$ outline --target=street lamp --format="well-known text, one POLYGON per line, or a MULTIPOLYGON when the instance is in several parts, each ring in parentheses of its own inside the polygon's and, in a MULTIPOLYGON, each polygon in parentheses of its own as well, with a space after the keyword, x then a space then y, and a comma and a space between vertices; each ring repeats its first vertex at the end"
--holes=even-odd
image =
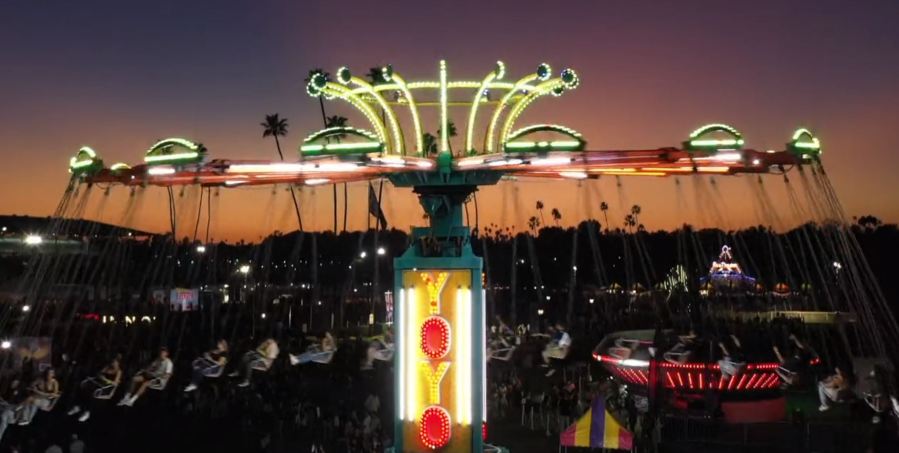
POLYGON ((24 242, 27 245, 34 246, 36 245, 40 245, 43 241, 43 240, 42 236, 33 234, 30 234, 25 237, 24 242))
POLYGON ((386 251, 384 247, 378 247, 377 252, 378 255, 385 255, 386 253, 386 251))
POLYGON ((366 258, 367 254, 365 251, 361 251, 360 254, 360 258, 366 258))
POLYGON ((5 349, 10 349, 11 347, 11 341, 7 340, 2 340, 4 341, 0 342, 0 348, 5 349))
POLYGON ((24 312, 26 313, 30 311, 30 305, 23 305, 21 308, 22 312, 24 312))
POLYGON ((202 253, 201 254, 206 252, 206 246, 201 244, 199 245, 197 245, 196 250, 198 253, 202 253))
POLYGON ((239 272, 246 276, 250 271, 250 266, 246 264, 239 266, 239 272))

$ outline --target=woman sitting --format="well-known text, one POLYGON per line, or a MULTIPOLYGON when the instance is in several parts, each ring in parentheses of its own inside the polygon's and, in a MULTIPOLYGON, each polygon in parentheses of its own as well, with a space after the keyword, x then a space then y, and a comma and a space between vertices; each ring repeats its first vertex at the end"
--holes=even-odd
POLYGON ((290 355, 290 361, 292 365, 298 365, 311 362, 323 364, 329 363, 337 349, 336 342, 330 332, 325 332, 319 343, 310 345, 305 352, 299 355, 290 355))
POLYGON ((21 414, 19 420, 19 425, 26 425, 30 424, 38 409, 50 412, 61 394, 59 384, 55 377, 54 369, 50 368, 45 371, 43 375, 34 382, 29 389, 30 394, 23 404, 21 414))
MULTIPOLYGON (((76 394, 76 404, 69 410, 68 415, 72 416, 77 414, 82 411, 82 406, 88 407, 93 399, 110 399, 121 381, 122 371, 120 364, 121 356, 117 355, 105 366, 104 366, 96 376, 89 377, 82 381, 76 394)), ((78 418, 79 422, 86 422, 90 417, 90 410, 84 410, 78 418)))
POLYGON ((266 371, 270 369, 280 352, 277 342, 272 338, 267 338, 253 351, 247 352, 242 358, 240 370, 231 375, 241 375, 243 379, 238 385, 240 387, 245 387, 249 386, 253 370, 266 371))
POLYGON ((227 362, 228 348, 227 340, 220 339, 212 350, 208 351, 196 359, 192 363, 192 378, 191 382, 184 390, 184 392, 190 392, 195 391, 204 378, 220 376, 227 362))
POLYGON ((147 368, 141 370, 133 376, 130 389, 118 404, 120 406, 132 406, 151 386, 157 389, 164 388, 173 373, 173 364, 169 356, 169 350, 165 347, 161 347, 157 357, 147 368))

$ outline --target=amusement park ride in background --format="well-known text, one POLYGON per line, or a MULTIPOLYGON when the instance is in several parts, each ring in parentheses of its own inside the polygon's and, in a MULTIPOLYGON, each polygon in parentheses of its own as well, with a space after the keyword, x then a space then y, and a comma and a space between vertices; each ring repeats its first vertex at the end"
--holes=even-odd
MULTIPOLYGON (((734 127, 712 123, 695 130, 677 147, 635 150, 590 150, 580 132, 558 124, 535 124, 516 128, 519 117, 533 102, 548 95, 555 97, 577 88, 580 80, 573 69, 565 69, 555 75, 548 64, 540 64, 535 72, 512 82, 504 80, 507 71, 502 61, 480 81, 449 81, 446 62, 440 61, 437 81, 407 81, 387 65, 375 84, 353 75, 348 68, 339 68, 333 81, 321 73, 313 74, 306 88, 311 96, 348 102, 367 120, 369 128, 339 127, 324 128, 305 137, 299 148, 299 159, 293 162, 211 159, 204 145, 180 138, 162 139, 148 150, 141 165, 117 163, 108 167, 90 147, 83 147, 69 162, 74 182, 150 186, 191 185, 233 187, 272 184, 318 185, 386 178, 397 187, 412 187, 431 222, 428 227, 412 228, 412 245, 395 263, 397 349, 395 452, 435 451, 482 452, 486 418, 485 296, 482 287, 482 259, 472 253, 469 228, 463 224, 463 204, 482 185, 494 185, 505 176, 565 179, 592 179, 604 175, 627 176, 653 176, 784 172, 791 167, 818 162, 821 143, 806 129, 797 129, 783 151, 744 150, 744 138, 734 127), (463 150, 454 154, 450 148, 449 107, 468 109, 463 150), (423 131, 419 108, 437 107, 439 120, 439 137, 431 144, 423 131), (412 131, 404 130, 398 114, 407 109, 412 131), (492 105, 485 127, 478 113, 492 105), (469 94, 468 101, 449 96, 460 91, 469 94), (476 143, 476 133, 484 137, 476 143)), ((769 369, 759 369, 749 387, 767 387, 776 381, 769 369)), ((631 378, 642 382, 647 377, 637 372, 631 378)), ((683 375, 666 374, 669 378, 683 379, 683 375)))

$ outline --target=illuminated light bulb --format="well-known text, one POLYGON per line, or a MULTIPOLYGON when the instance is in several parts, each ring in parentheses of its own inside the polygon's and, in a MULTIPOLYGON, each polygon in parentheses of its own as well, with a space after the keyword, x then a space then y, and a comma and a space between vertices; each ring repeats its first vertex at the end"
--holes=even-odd
POLYGON ((29 312, 31 308, 30 305, 23 305, 21 308, 22 312, 26 312, 25 313, 29 312))
POLYGON ((12 345, 11 341, 7 340, 2 340, 4 341, 0 342, 0 349, 10 349, 12 345))
POLYGON ((196 247, 196 251, 199 253, 205 253, 206 251, 206 246, 204 245, 199 245, 196 247))
POLYGON ((384 247, 378 247, 377 251, 377 254, 382 256, 386 254, 386 251, 384 247))
POLYGON ((42 236, 33 234, 32 234, 25 236, 24 243, 27 245, 32 245, 30 246, 39 245, 43 242, 43 240, 42 236))

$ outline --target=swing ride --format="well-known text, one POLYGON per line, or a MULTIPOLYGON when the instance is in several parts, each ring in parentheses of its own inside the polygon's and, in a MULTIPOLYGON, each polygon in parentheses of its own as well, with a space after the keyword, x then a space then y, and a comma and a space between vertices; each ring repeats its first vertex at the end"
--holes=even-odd
MULTIPOLYGON (((472 233, 463 220, 463 205, 483 186, 495 185, 505 177, 592 180, 605 176, 685 177, 695 175, 785 174, 792 169, 815 171, 813 178, 822 178, 820 140, 805 127, 795 131, 780 151, 749 149, 743 135, 731 125, 715 123, 696 128, 678 145, 653 149, 593 150, 581 133, 566 126, 548 123, 518 126, 519 117, 538 99, 561 96, 577 88, 581 80, 572 68, 555 73, 547 63, 518 80, 506 81, 506 67, 501 61, 480 80, 450 80, 447 63, 440 61, 437 80, 407 81, 389 65, 372 81, 360 78, 345 67, 339 68, 333 81, 324 73, 313 74, 305 88, 310 96, 349 103, 367 122, 366 127, 328 127, 305 136, 299 147, 296 161, 247 160, 213 157, 203 144, 180 137, 161 140, 151 146, 138 164, 118 163, 107 166, 95 150, 83 146, 69 162, 73 185, 99 185, 224 188, 266 185, 316 186, 387 178, 395 187, 412 188, 427 216, 430 226, 412 228, 410 248, 394 261, 396 394, 395 451, 411 452, 433 450, 464 452, 483 451, 487 417, 486 294, 482 279, 484 262, 472 249, 472 233), (467 115, 461 151, 451 149, 449 109, 464 109, 467 115), (423 128, 421 108, 437 108, 439 135, 429 142, 423 128)), ((637 334, 609 336, 593 354, 619 381, 645 389, 656 378, 666 390, 687 393, 714 391, 725 393, 775 391, 780 385, 775 362, 750 361, 739 375, 724 376, 715 362, 660 362, 651 367, 652 330, 637 334)), ((755 287, 755 279, 744 274, 726 245, 706 280, 716 289, 755 287)), ((857 250, 844 233, 834 233, 835 249, 845 263, 860 263, 857 250)), ((867 285, 866 276, 858 273, 848 285, 867 285)), ((858 304, 878 295, 866 290, 858 304)), ((832 190, 822 196, 834 204, 836 200, 832 190)))

